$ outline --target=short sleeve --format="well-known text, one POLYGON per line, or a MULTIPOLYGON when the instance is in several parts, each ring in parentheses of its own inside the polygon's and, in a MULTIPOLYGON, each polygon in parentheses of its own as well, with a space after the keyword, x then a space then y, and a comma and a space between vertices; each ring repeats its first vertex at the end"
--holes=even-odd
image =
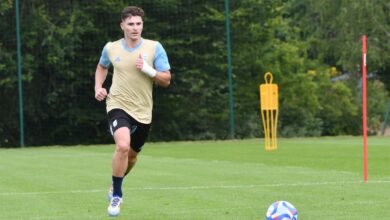
POLYGON ((154 66, 157 71, 166 71, 170 70, 170 66, 166 52, 162 45, 158 42, 156 48, 154 62, 154 66))
POLYGON ((107 48, 107 44, 108 45, 107 43, 103 49, 99 62, 99 64, 101 64, 103 66, 108 68, 109 67, 111 63, 109 59, 107 48))

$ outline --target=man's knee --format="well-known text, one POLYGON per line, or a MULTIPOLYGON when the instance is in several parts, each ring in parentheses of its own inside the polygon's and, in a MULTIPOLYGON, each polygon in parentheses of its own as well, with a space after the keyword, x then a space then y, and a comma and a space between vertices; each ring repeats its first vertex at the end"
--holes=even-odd
POLYGON ((116 144, 116 151, 122 154, 128 154, 130 149, 130 144, 125 141, 118 141, 116 144))

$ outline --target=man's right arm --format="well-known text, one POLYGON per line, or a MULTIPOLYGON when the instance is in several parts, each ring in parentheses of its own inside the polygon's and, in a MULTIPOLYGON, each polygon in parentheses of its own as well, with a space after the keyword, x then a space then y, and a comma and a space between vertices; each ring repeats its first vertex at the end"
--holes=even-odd
POLYGON ((109 44, 108 42, 104 47, 98 64, 96 69, 95 76, 95 88, 94 86, 95 94, 95 98, 99 101, 101 101, 105 99, 107 95, 107 92, 105 88, 103 88, 103 84, 107 76, 108 72, 108 67, 109 67, 111 63, 109 58, 107 49, 109 44))
POLYGON ((103 84, 107 76, 108 72, 108 68, 105 67, 99 63, 97 66, 95 74, 95 99, 98 99, 96 100, 101 101, 105 99, 107 95, 107 92, 105 88, 103 88, 103 84))

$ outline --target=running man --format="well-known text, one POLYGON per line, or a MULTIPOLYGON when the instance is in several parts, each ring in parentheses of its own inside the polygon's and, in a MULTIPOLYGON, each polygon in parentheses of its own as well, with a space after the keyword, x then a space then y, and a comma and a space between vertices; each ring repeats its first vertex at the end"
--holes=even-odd
POLYGON ((125 37, 114 42, 108 42, 104 47, 95 74, 95 98, 99 101, 106 99, 106 108, 110 130, 115 142, 115 149, 112 160, 112 186, 109 193, 108 215, 113 216, 119 215, 120 211, 120 207, 123 201, 122 186, 123 178, 128 174, 135 164, 137 160, 137 156, 140 152, 148 135, 152 120, 152 111, 153 105, 152 92, 154 83, 163 87, 169 87, 171 79, 170 66, 166 52, 159 42, 142 38, 144 10, 135 6, 128 6, 122 10, 120 26, 125 37), (108 68, 113 65, 113 73, 112 84, 108 94, 103 85, 108 73, 108 68))

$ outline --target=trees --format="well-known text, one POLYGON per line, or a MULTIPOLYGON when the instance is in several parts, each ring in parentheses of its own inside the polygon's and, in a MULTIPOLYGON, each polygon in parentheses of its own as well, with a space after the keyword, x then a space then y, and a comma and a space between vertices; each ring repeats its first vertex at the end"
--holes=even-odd
MULTIPOLYGON (((374 133, 383 116, 386 106, 390 81, 388 76, 389 64, 389 5, 383 0, 337 1, 290 0, 247 0, 230 2, 235 122, 236 138, 260 137, 262 133, 259 111, 259 84, 264 83, 263 74, 269 71, 273 73, 275 82, 279 84, 280 102, 279 135, 288 136, 357 134, 361 131, 359 84, 361 53, 360 38, 363 33, 368 35, 368 71, 377 75, 368 82, 370 132, 374 133), (346 80, 335 80, 344 73, 346 80)), ((23 73, 26 137, 27 145, 91 143, 111 142, 111 138, 106 129, 104 104, 96 102, 93 98, 94 71, 104 44, 123 36, 119 28, 119 13, 128 2, 112 0, 85 1, 31 0, 21 2, 23 73)), ((173 78, 171 88, 165 89, 155 88, 153 123, 150 140, 224 139, 228 137, 229 107, 227 80, 226 47, 224 1, 152 0, 136 0, 131 3, 143 7, 146 13, 144 37, 161 41, 168 54, 172 68, 173 78)), ((14 10, 12 1, 7 0, 0 3, 0 94, 2 98, 0 112, 0 146, 18 146, 18 116, 14 10)), ((110 76, 105 86, 110 84, 110 76)))
POLYGON ((0 6, 0 28, 1 32, 0 37, 0 93, 1 101, 0 116, 2 120, 0 120, 0 146, 18 143, 18 135, 19 133, 17 129, 18 125, 18 116, 17 112, 18 104, 17 99, 17 74, 16 56, 15 25, 15 20, 13 14, 12 1, 8 0, 6 1, 1 1, 0 6))
MULTIPOLYGON (((300 30, 301 40, 308 43, 307 51, 308 59, 315 60, 320 64, 335 68, 341 73, 347 76, 345 81, 339 82, 349 87, 350 100, 357 110, 357 114, 353 113, 347 117, 343 117, 338 120, 338 125, 341 121, 345 121, 344 129, 340 130, 340 125, 336 126, 327 126, 329 131, 324 134, 340 134, 344 133, 353 134, 359 134, 361 127, 361 123, 355 123, 361 121, 361 93, 360 87, 361 67, 361 38, 363 34, 368 35, 368 51, 367 55, 368 71, 377 75, 369 79, 368 96, 369 103, 368 107, 369 127, 372 131, 378 131, 377 125, 382 119, 383 112, 385 112, 387 99, 389 98, 388 93, 390 87, 389 80, 389 56, 390 46, 386 43, 389 39, 389 18, 390 6, 387 1, 382 0, 372 1, 368 0, 354 1, 345 0, 337 1, 294 0, 288 2, 288 18, 293 26, 299 27, 300 30), (378 80, 386 83, 387 87, 387 92, 385 89, 378 80), (381 97, 381 100, 376 100, 374 93, 381 97)), ((331 118, 332 114, 323 119, 334 124, 337 119, 331 118)), ((334 99, 341 100, 346 97, 340 94, 332 98, 334 99)), ((333 108, 327 111, 337 115, 333 108)), ((338 103, 334 103, 337 108, 338 103)))

